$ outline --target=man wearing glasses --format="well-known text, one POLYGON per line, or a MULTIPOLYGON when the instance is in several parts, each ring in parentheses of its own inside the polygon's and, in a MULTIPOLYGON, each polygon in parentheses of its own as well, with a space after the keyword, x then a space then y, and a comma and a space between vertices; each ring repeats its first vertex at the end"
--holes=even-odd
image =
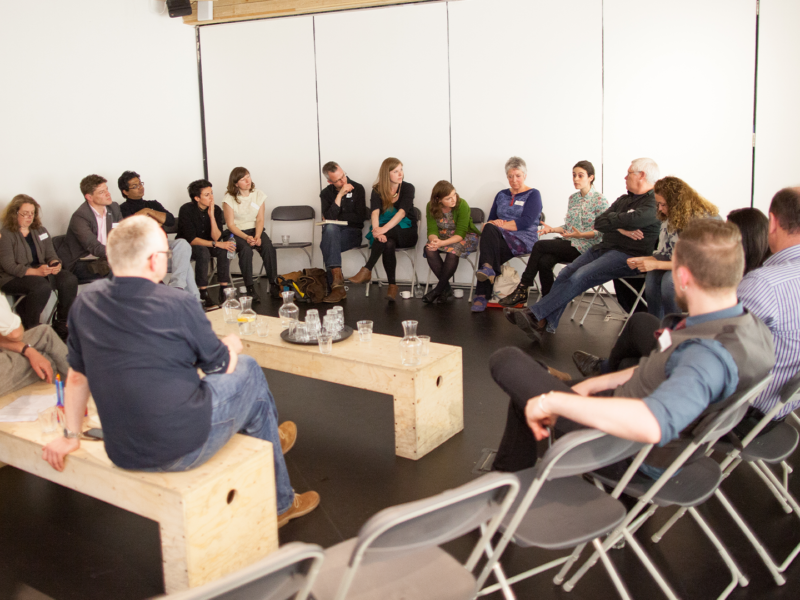
MULTIPOLYGON (((120 206, 122 217, 126 218, 135 215, 143 215, 154 219, 168 233, 173 233, 177 231, 175 216, 155 200, 144 200, 144 184, 139 174, 132 171, 126 171, 118 178, 118 186, 122 194, 127 199, 120 206)), ((191 267, 191 246, 183 239, 168 239, 169 247, 172 253, 172 258, 168 271, 171 275, 169 282, 169 286, 188 291, 199 300, 200 296, 191 267)))
POLYGON ((350 179, 336 162, 331 161, 324 165, 322 171, 329 185, 320 192, 322 215, 324 220, 347 222, 347 225, 328 224, 323 226, 322 237, 320 245, 332 292, 322 300, 334 304, 345 298, 346 294, 341 266, 341 254, 346 251, 361 246, 363 223, 368 217, 364 186, 350 179))
POLYGON ((282 453, 289 450, 297 437, 295 424, 285 423, 279 428, 277 409, 262 370, 252 357, 241 354, 243 345, 235 333, 220 339, 215 335, 201 308, 190 296, 158 284, 166 273, 168 254, 166 235, 152 219, 136 215, 122 222, 108 237, 108 255, 115 277, 95 284, 79 295, 69 315, 68 371, 65 392, 65 434, 44 447, 42 457, 60 472, 64 469, 66 455, 80 448, 81 423, 91 390, 103 428, 105 449, 110 460, 122 469, 155 472, 180 472, 198 467, 215 455, 237 431, 273 443, 275 486, 279 526, 312 511, 320 503, 317 492, 294 494, 282 453), (130 320, 131 314, 136 316, 135 327, 130 320), (201 380, 198 369, 207 375, 201 380))

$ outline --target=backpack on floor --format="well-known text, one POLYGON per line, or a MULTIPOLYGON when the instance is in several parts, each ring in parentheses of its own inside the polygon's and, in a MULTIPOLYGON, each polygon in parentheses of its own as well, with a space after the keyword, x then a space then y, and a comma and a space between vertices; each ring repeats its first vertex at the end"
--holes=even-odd
POLYGON ((302 271, 293 272, 278 276, 276 280, 282 291, 291 290, 295 292, 297 301, 315 303, 321 303, 327 292, 327 276, 325 270, 317 268, 309 268, 302 271))

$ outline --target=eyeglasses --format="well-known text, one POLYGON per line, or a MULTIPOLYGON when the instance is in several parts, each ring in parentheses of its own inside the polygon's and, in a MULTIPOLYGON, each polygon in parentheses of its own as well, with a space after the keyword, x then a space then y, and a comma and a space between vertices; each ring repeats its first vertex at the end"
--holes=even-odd
POLYGON ((144 187, 144 182, 140 180, 139 184, 129 184, 129 185, 128 189, 131 190, 142 188, 144 187))
POLYGON ((165 254, 168 260, 173 258, 173 252, 172 250, 168 250, 166 251, 157 251, 153 253, 153 255, 158 254, 165 254))
POLYGON ((19 212, 19 211, 16 213, 20 216, 25 217, 33 217, 35 216, 35 212, 19 212))
POLYGON ((343 176, 336 180, 331 180, 331 184, 335 184, 341 181, 348 176, 347 175, 346 173, 343 173, 343 176))

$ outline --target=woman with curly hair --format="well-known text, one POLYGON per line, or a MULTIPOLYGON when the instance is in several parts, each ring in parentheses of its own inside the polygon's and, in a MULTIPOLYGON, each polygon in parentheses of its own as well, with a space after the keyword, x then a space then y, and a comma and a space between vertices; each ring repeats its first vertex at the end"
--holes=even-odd
POLYGON ((62 269, 62 264, 54 248, 52 238, 41 222, 41 208, 37 201, 27 194, 18 194, 8 205, 3 216, 0 234, 0 291, 6 294, 25 296, 17 307, 24 328, 28 330, 38 325, 53 290, 57 291, 58 301, 53 328, 63 340, 67 338, 67 319, 69 310, 77 294, 78 280, 68 269, 62 269))
POLYGON ((692 219, 699 218, 719 217, 719 211, 717 207, 701 196, 690 186, 682 180, 672 175, 656 181, 654 190, 659 219, 662 223, 657 247, 652 256, 632 257, 627 262, 629 267, 646 273, 645 296, 649 313, 661 319, 667 314, 681 312, 675 300, 674 286, 672 274, 672 255, 680 233, 692 219))

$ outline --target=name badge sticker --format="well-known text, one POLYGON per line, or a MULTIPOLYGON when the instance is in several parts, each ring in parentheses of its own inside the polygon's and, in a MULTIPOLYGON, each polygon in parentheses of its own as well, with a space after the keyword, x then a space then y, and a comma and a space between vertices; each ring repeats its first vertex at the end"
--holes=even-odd
POLYGON ((251 207, 256 209, 257 210, 259 209, 259 205, 253 202, 251 202, 251 207))
POLYGON ((352 198, 353 195, 352 192, 346 194, 346 198, 352 198))
POLYGON ((113 223, 112 224, 112 229, 116 228, 117 226, 118 228, 119 223, 117 222, 113 223))
POLYGON ((658 341, 660 351, 663 352, 667 349, 671 347, 672 343, 671 335, 669 329, 665 329, 659 337, 657 341, 658 341))
POLYGON ((635 209, 630 209, 626 212, 629 213, 631 213, 635 211, 635 209))
POLYGON ((47 232, 45 232, 39 235, 39 239, 43 241, 44 240, 48 238, 49 236, 47 232))
POLYGON ((514 202, 514 205, 519 206, 524 206, 525 202, 523 201, 518 200, 514 202))

